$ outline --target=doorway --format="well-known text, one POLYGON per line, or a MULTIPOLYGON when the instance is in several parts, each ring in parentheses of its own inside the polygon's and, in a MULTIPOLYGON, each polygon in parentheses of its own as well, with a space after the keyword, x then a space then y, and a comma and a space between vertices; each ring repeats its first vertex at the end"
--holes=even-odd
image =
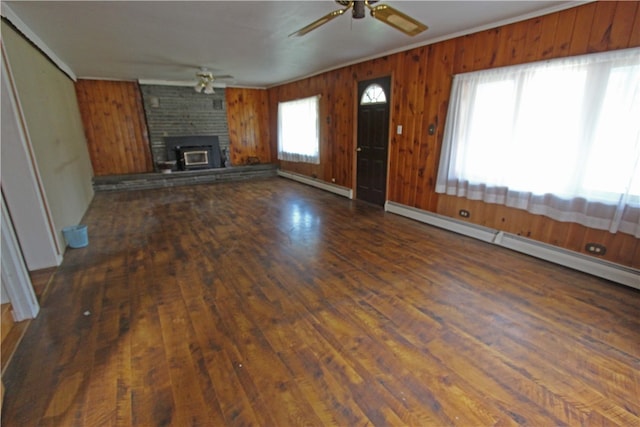
POLYGON ((389 130, 390 98, 390 76, 376 79, 358 82, 358 100, 356 164, 356 197, 361 200, 380 205, 384 205, 386 198, 387 165, 389 130))

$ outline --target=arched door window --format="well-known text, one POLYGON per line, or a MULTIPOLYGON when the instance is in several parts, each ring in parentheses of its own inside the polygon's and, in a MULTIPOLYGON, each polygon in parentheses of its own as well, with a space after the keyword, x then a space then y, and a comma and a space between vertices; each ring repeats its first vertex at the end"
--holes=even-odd
POLYGON ((387 102, 386 96, 384 90, 379 84, 375 84, 375 83, 368 86, 365 90, 360 101, 360 105, 375 104, 383 104, 387 102))

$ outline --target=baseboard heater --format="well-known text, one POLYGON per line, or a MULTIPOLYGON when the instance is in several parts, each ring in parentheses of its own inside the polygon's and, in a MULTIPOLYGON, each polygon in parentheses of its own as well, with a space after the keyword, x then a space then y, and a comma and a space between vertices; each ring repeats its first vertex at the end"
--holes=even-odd
POLYGON ((291 172, 285 171, 279 169, 277 172, 279 176, 299 182, 308 185, 327 191, 331 192, 350 199, 353 199, 353 193, 352 189, 312 178, 299 174, 291 172))
POLYGON ((575 252, 537 241, 501 231, 461 221, 398 203, 388 201, 385 205, 385 211, 406 217, 411 219, 504 247, 554 263, 635 288, 640 290, 640 270, 597 259, 575 252))

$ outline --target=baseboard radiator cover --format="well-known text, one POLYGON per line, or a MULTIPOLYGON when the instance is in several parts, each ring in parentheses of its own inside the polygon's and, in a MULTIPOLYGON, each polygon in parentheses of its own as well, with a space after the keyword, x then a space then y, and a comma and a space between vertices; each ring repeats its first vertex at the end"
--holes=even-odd
POLYGON ((285 171, 278 168, 277 175, 289 179, 333 193, 353 200, 353 193, 352 189, 309 177, 296 173, 285 171))
POLYGON ((394 202, 389 201, 385 202, 385 211, 474 238, 548 261, 554 263, 622 284, 633 288, 640 289, 640 270, 587 256, 579 253, 509 233, 473 224, 394 202))

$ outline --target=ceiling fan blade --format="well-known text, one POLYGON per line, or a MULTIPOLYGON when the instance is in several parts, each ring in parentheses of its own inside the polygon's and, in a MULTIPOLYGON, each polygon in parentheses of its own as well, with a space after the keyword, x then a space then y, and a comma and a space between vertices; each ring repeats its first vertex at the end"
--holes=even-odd
POLYGON ((371 16, 393 27, 410 36, 414 36, 428 29, 427 26, 392 7, 383 4, 373 7, 369 6, 371 12, 371 16))
POLYGON ((289 35, 288 37, 302 36, 319 27, 325 24, 336 17, 343 15, 346 11, 352 7, 353 2, 351 0, 347 6, 343 9, 336 10, 328 14, 306 26, 289 35))

